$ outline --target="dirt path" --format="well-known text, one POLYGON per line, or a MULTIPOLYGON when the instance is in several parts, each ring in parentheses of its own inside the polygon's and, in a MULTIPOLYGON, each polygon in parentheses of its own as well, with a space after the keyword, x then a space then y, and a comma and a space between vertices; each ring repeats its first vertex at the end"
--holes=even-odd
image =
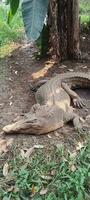
MULTIPOLYGON (((32 47, 32 45, 23 44, 18 48, 10 55, 4 59, 0 60, 0 130, 1 132, 3 126, 12 122, 13 122, 16 118, 17 120, 19 115, 23 115, 24 113, 29 111, 31 107, 35 102, 34 96, 32 92, 30 90, 30 84, 32 84, 39 79, 43 79, 44 76, 49 76, 50 77, 54 76, 58 73, 62 73, 68 71, 77 71, 90 72, 90 62, 82 62, 84 63, 66 61, 62 63, 59 65, 55 64, 53 60, 48 60, 38 61, 34 59, 33 53, 36 49, 32 47)), ((74 131, 72 126, 67 125, 63 128, 48 135, 39 136, 23 135, 14 135, 2 136, 1 135, 0 140, 2 146, 3 142, 9 142, 4 144, 8 145, 12 144, 19 148, 29 148, 33 146, 35 144, 43 144, 46 148, 51 145, 63 144, 71 149, 75 147, 78 142, 83 140, 83 137, 79 135, 75 132, 74 131)), ((79 111, 81 116, 85 117, 90 114, 90 89, 89 91, 85 90, 87 91, 81 91, 80 95, 82 96, 87 100, 85 100, 88 108, 82 109, 84 110, 79 111)), ((83 40, 82 47, 85 51, 85 44, 88 51, 89 54, 90 52, 90 38, 87 38, 83 40)), ((8 151, 7 146, 5 150, 6 151, 8 151)))

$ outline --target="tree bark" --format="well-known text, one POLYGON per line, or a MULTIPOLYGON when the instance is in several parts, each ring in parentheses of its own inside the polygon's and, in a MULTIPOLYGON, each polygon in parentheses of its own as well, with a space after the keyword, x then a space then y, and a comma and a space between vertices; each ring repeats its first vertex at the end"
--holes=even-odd
POLYGON ((78 58, 78 57, 80 54, 79 39, 79 0, 68 0, 67 9, 67 20, 68 18, 67 25, 67 47, 68 57, 73 58, 71 57, 77 58, 78 58))
POLYGON ((79 0, 50 0, 49 13, 49 17, 48 24, 49 22, 50 39, 50 43, 54 53, 59 59, 60 60, 64 60, 68 58, 77 58, 80 53, 79 44, 79 0))

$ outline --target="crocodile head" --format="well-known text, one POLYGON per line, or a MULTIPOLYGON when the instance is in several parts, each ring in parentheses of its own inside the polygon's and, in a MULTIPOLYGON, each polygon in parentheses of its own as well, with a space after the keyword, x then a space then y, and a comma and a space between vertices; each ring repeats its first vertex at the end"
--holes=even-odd
POLYGON ((62 113, 60 109, 56 106, 49 107, 51 106, 45 105, 41 106, 36 104, 36 105, 33 106, 30 112, 25 115, 24 118, 12 124, 8 125, 3 128, 3 131, 6 133, 16 133, 31 134, 35 134, 37 135, 47 133, 52 131, 56 129, 57 128, 61 127, 63 123, 62 122, 62 113))
MULTIPOLYGON (((46 105, 43 105, 41 106, 37 104, 33 106, 29 113, 26 114, 23 119, 20 120, 12 124, 8 125, 3 128, 3 131, 6 133, 18 133, 35 134, 37 135, 49 132, 53 130, 54 130, 55 126, 57 125, 57 121, 56 114, 58 114, 58 110, 60 109, 55 106, 50 107, 46 105)), ((60 123, 60 120, 59 121, 60 123)))

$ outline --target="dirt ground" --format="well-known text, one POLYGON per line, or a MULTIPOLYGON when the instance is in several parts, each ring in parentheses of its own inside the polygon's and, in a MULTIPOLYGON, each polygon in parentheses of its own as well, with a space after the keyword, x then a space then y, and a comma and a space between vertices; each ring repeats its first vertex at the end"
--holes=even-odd
MULTIPOLYGON (((24 41, 16 50, 6 57, 0 60, 0 132, 2 132, 2 127, 18 119, 18 116, 30 111, 31 106, 35 103, 34 95, 30 89, 30 84, 32 84, 38 80, 44 77, 51 77, 57 74, 69 71, 80 71, 88 73, 90 72, 90 60, 81 62, 73 61, 65 61, 59 64, 55 63, 53 59, 44 60, 40 61, 34 59, 35 48, 31 45, 33 44, 28 44, 24 41)), ((83 137, 74 131, 73 126, 70 124, 66 125, 61 129, 49 134, 41 136, 21 135, 20 134, 16 135, 0 135, 0 147, 1 147, 0 151, 9 152, 12 145, 13 145, 20 149, 23 148, 29 148, 36 144, 40 144, 44 145, 47 150, 51 146, 59 145, 64 144, 67 148, 74 149, 79 141, 83 141, 85 137, 83 137)), ((84 120, 90 113, 90 90, 80 90, 82 91, 77 91, 84 100, 86 104, 86 108, 77 111, 84 120)), ((90 35, 83 35, 81 45, 82 50, 90 55, 90 35)), ((88 126, 88 131, 90 129, 88 126)), ((87 131, 85 133, 87 136, 87 131)), ((88 124, 90 125, 88 120, 88 124)))

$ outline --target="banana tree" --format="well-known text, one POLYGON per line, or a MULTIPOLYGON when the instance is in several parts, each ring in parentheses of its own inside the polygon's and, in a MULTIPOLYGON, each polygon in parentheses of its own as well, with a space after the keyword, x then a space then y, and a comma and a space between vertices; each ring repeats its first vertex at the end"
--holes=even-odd
MULTIPOLYGON (((43 28, 44 22, 47 12, 48 8, 49 0, 23 0, 22 3, 22 14, 25 30, 26 34, 29 39, 34 41, 38 39, 43 28)), ((15 14, 19 6, 20 0, 7 0, 7 3, 10 4, 10 10, 8 16, 8 21, 9 23, 11 19, 15 14)))

